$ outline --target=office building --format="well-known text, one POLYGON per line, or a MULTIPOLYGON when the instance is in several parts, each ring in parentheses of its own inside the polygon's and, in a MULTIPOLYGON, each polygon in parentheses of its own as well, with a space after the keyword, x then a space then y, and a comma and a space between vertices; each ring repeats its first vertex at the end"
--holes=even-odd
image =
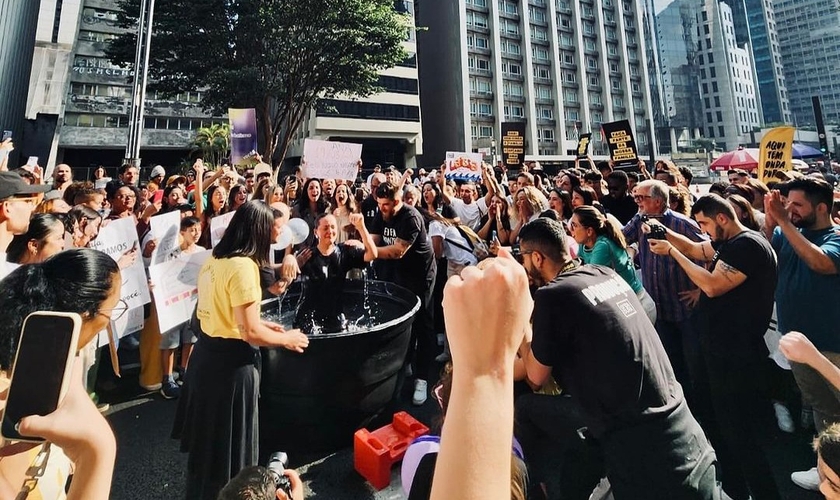
MULTIPOLYGON (((35 41, 35 33, 38 20, 39 1, 30 0, 0 1, 0 75, 0 130, 10 130, 13 134, 13 138, 20 145, 22 141, 25 107, 35 41)), ((18 166, 20 151, 15 151, 8 161, 13 168, 18 166)))
MULTIPOLYGON (((307 138, 357 143, 363 144, 362 159, 366 168, 374 164, 393 165, 401 169, 417 167, 417 156, 423 154, 423 137, 421 124, 420 93, 418 78, 416 33, 414 29, 410 29, 403 44, 408 56, 401 64, 381 71, 378 84, 384 91, 365 98, 339 98, 323 100, 317 108, 312 111, 301 126, 286 155, 287 163, 296 163, 303 152, 303 141, 307 138)), ((414 2, 409 0, 396 2, 398 10, 414 18, 414 2)))
POLYGON ((656 14, 654 19, 656 75, 652 79, 652 92, 656 93, 654 113, 660 149, 665 154, 696 150, 714 143, 714 148, 735 149, 741 142, 741 136, 746 135, 762 124, 753 63, 749 44, 738 45, 732 11, 727 3, 711 0, 700 2, 689 0, 675 0, 656 14))
POLYGON ((418 34, 418 48, 425 144, 425 163, 441 162, 446 151, 476 151, 493 147, 501 135, 501 122, 513 121, 526 123, 526 153, 530 155, 563 156, 573 154, 579 133, 593 131, 592 152, 597 155, 607 154, 607 146, 600 133, 602 123, 628 118, 634 130, 638 147, 642 155, 651 155, 652 119, 649 111, 651 105, 645 44, 642 34, 641 7, 637 0, 531 0, 524 2, 509 0, 426 0, 417 11, 418 24, 426 29, 418 34))
POLYGON ((840 82, 836 75, 840 62, 840 10, 836 1, 822 0, 777 0, 773 2, 779 43, 794 124, 798 127, 816 127, 812 104, 812 96, 820 96, 824 122, 828 124, 840 124, 840 82))
POLYGON ((701 14, 702 33, 698 41, 698 59, 701 76, 700 80, 705 116, 705 137, 713 140, 726 151, 737 148, 741 141, 739 136, 746 134, 761 126, 760 112, 752 60, 752 55, 748 45, 740 47, 736 42, 732 11, 726 3, 715 0, 705 0, 701 14))
POLYGON ((735 42, 739 47, 749 45, 755 69, 755 78, 762 124, 776 124, 791 123, 792 119, 790 110, 778 36, 776 26, 776 19, 773 5, 770 0, 723 0, 731 8, 735 33, 735 42))

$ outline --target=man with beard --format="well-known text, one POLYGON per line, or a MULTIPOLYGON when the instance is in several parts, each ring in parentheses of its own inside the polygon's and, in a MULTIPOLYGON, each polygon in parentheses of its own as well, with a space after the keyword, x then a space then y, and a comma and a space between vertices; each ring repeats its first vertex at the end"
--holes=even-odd
POLYGON ((519 351, 530 383, 541 386, 550 374, 579 403, 587 429, 602 446, 609 479, 615 499, 706 499, 721 498, 716 483, 715 455, 702 430, 690 412, 657 333, 629 285, 611 269, 600 266, 578 266, 566 251, 564 230, 558 222, 545 218, 539 218, 524 226, 520 234, 520 247, 524 267, 535 283, 544 285, 534 293, 533 338, 525 340, 519 351))
MULTIPOLYGON (((772 409, 764 374, 768 352, 763 338, 771 318, 777 270, 776 257, 769 243, 760 233, 749 230, 741 224, 731 205, 716 194, 701 197, 692 207, 692 214, 703 231, 711 237, 711 241, 695 242, 671 230, 665 230, 666 240, 648 239, 652 253, 674 259, 702 292, 694 317, 698 330, 702 363, 695 385, 697 397, 692 406, 701 418, 720 459, 726 492, 735 499, 757 498, 766 499, 780 498, 765 451, 768 438, 772 437, 772 409), (708 270, 694 261, 710 262, 708 270)), ((659 223, 651 220, 648 227, 659 223)))
POLYGON ((416 378, 414 383, 413 404, 422 405, 427 399, 427 382, 435 355, 436 345, 433 327, 432 296, 436 271, 436 263, 423 218, 415 207, 402 203, 402 189, 390 182, 385 182, 377 186, 374 195, 379 208, 372 221, 370 232, 378 249, 379 265, 377 271, 379 279, 390 281, 407 289, 420 298, 420 308, 413 322, 407 362, 414 361, 416 378))
POLYGON ((70 166, 66 164, 60 164, 55 167, 53 174, 53 183, 52 190, 63 191, 73 183, 73 175, 70 166))
MULTIPOLYGON (((812 342, 819 351, 835 365, 840 366, 840 335, 837 330, 840 319, 840 247, 839 228, 833 225, 831 215, 833 200, 833 189, 826 181, 803 177, 780 186, 788 193, 784 202, 781 193, 775 190, 765 196, 766 232, 778 254, 779 264, 778 284, 775 295, 777 307, 778 331, 785 333, 793 330, 801 332, 812 342)), ((805 400, 813 409, 816 431, 821 432, 832 424, 840 422, 840 399, 836 390, 816 371, 804 364, 791 363, 793 374, 805 400)), ((819 475, 816 467, 808 471, 792 473, 791 480, 805 489, 817 490, 819 486, 819 475)))

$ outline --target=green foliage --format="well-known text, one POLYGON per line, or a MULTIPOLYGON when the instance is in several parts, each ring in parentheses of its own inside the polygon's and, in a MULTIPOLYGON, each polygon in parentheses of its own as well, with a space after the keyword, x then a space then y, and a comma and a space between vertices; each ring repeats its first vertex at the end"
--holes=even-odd
MULTIPOLYGON (((228 108, 255 108, 263 139, 264 158, 284 157, 289 143, 306 116, 319 99, 340 96, 364 97, 381 90, 377 86, 378 72, 402 61, 407 55, 401 44, 411 26, 409 18, 394 11, 394 0, 164 0, 156 1, 149 73, 153 89, 172 94, 199 89, 203 91, 202 107, 216 115, 227 113, 228 108)), ((117 0, 121 8, 120 25, 129 31, 112 41, 107 53, 113 62, 124 67, 133 66, 137 22, 140 0, 117 0)))
POLYGON ((230 149, 230 128, 229 124, 222 124, 216 123, 206 127, 201 127, 196 132, 196 137, 192 147, 201 151, 205 162, 210 165, 217 166, 221 164, 221 159, 227 156, 230 149))

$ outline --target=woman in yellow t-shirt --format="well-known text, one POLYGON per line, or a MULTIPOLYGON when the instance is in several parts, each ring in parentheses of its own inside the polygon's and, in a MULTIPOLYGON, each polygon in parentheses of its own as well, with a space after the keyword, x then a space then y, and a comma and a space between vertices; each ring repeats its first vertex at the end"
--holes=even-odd
POLYGON ((298 330, 285 331, 280 325, 262 320, 260 316, 261 291, 258 268, 268 263, 274 217, 271 208, 262 201, 248 201, 236 211, 223 237, 199 273, 197 315, 201 331, 190 361, 190 370, 180 399, 172 436, 181 440, 181 451, 189 452, 186 497, 192 499, 215 499, 223 486, 244 467, 257 465, 259 435, 257 406, 260 382, 260 346, 280 347, 300 353, 308 346, 308 337, 298 330))

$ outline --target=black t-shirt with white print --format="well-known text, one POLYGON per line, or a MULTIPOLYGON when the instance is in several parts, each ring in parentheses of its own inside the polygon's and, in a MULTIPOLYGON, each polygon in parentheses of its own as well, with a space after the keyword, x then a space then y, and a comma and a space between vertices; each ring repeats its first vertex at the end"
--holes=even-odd
POLYGON ((647 317, 636 295, 625 281, 611 269, 601 266, 586 265, 560 275, 552 282, 536 291, 533 318, 533 354, 541 364, 552 367, 554 377, 580 404, 585 412, 587 424, 594 436, 667 417, 683 400, 682 389, 675 379, 672 368, 655 329, 647 317))
POLYGON ((394 260, 383 260, 377 261, 377 273, 379 279, 392 282, 405 287, 417 293, 424 290, 428 282, 434 279, 436 269, 434 255, 423 218, 415 207, 403 204, 390 220, 385 221, 381 213, 377 213, 372 224, 371 234, 381 236, 380 246, 386 246, 394 244, 398 238, 410 244, 410 248, 402 258, 394 260))

